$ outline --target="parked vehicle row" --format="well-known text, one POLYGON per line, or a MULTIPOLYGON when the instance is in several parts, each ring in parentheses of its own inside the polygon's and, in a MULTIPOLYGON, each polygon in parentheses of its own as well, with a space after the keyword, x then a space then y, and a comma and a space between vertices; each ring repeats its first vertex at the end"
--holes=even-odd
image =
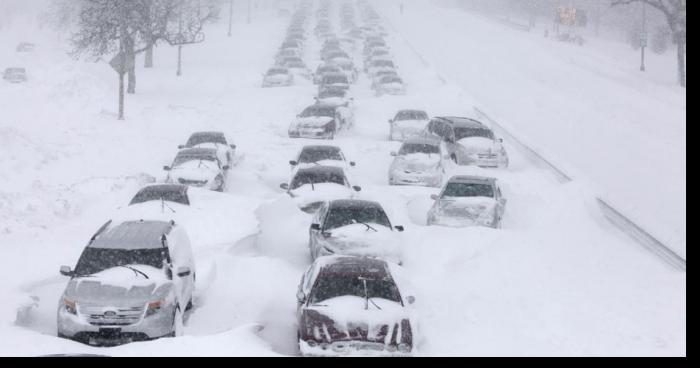
POLYGON ((306 25, 310 3, 304 2, 297 11, 293 14, 291 23, 288 28, 285 40, 282 43, 275 57, 274 65, 267 70, 263 77, 262 88, 293 86, 297 80, 311 79, 311 72, 304 61, 305 47, 307 36, 306 25))

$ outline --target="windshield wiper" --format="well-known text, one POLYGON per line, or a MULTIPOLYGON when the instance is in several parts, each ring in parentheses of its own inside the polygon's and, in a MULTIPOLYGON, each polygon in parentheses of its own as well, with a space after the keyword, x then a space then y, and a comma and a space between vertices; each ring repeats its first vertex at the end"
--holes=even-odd
POLYGON ((368 224, 364 222, 356 221, 358 220, 352 219, 353 223, 357 224, 361 224, 366 226, 367 228, 366 232, 367 231, 371 230, 375 232, 378 232, 378 230, 368 224))
POLYGON ((365 310, 369 310, 369 302, 371 302, 377 309, 382 310, 382 308, 377 305, 369 296, 367 285, 367 281, 375 281, 372 279, 363 277, 359 277, 357 278, 363 282, 364 291, 365 295, 365 310))
POLYGON ((161 197, 162 204, 161 208, 163 213, 165 212, 165 208, 167 208, 174 213, 176 213, 176 211, 174 209, 167 205, 165 200, 164 197, 161 197))
POLYGON ((135 274, 140 274, 146 278, 146 279, 150 279, 148 275, 145 273, 135 268, 128 266, 124 265, 120 265, 117 267, 121 267, 129 269, 133 271, 134 271, 135 274))

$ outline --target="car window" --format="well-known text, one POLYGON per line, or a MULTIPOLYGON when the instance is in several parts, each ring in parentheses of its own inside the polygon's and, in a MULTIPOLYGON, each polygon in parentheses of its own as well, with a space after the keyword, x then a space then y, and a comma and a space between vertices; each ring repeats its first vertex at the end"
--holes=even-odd
POLYGON ((187 143, 187 147, 193 147, 201 144, 210 143, 214 143, 218 144, 227 145, 227 141, 223 134, 196 134, 191 136, 187 143))
POLYGON ((391 226, 389 219, 383 209, 378 206, 374 205, 361 207, 362 206, 345 207, 331 208, 324 225, 324 230, 331 230, 358 223, 381 225, 390 228, 391 226))
POLYGON ((407 143, 400 148, 399 155, 420 154, 439 154, 440 152, 439 146, 431 144, 407 143))
POLYGON ((311 303, 314 304, 320 303, 326 300, 343 296, 354 296, 363 298, 367 297, 372 298, 379 298, 401 303, 401 298, 400 293, 393 279, 389 278, 372 279, 371 277, 361 279, 360 275, 338 273, 340 274, 321 274, 317 279, 311 294, 311 303))
POLYGON ((189 200, 186 192, 179 190, 166 190, 156 187, 148 187, 140 190, 134 197, 130 203, 132 205, 153 201, 160 201, 162 200, 186 205, 190 205, 189 200))
POLYGON ((133 265, 145 265, 157 268, 163 268, 164 263, 169 257, 167 248, 142 249, 112 249, 87 247, 83 252, 75 268, 75 274, 78 276, 86 276, 101 272, 115 267, 133 265))
POLYGON ((299 158, 299 163, 313 163, 328 160, 343 161, 343 158, 340 153, 339 149, 319 148, 308 148, 303 150, 299 158))
POLYGON ((445 189, 442 196, 443 198, 448 197, 452 197, 456 198, 463 197, 483 197, 494 198, 494 189, 491 184, 469 183, 449 183, 445 189))
POLYGON ((346 185, 346 179, 344 175, 341 171, 332 171, 299 171, 292 182, 291 188, 292 190, 297 189, 305 185, 329 183, 341 185, 346 185))
POLYGON ((493 133, 490 129, 486 128, 456 127, 455 132, 456 140, 460 140, 465 138, 478 137, 486 138, 491 139, 496 139, 493 133))

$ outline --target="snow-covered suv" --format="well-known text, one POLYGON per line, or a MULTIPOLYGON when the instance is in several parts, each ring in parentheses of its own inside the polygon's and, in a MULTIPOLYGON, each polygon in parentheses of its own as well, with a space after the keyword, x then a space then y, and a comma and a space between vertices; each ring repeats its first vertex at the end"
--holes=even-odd
POLYGON ((431 120, 426 129, 426 131, 439 137, 446 143, 452 157, 454 161, 460 165, 475 165, 486 168, 507 168, 509 165, 509 159, 506 151, 503 145, 503 140, 496 138, 494 133, 490 128, 475 120, 461 117, 436 117, 431 120))
POLYGON ((191 308, 195 284, 195 265, 189 239, 185 230, 173 222, 143 221, 116 223, 108 222, 94 235, 80 257, 74 270, 67 266, 61 266, 61 275, 72 277, 58 302, 57 318, 58 336, 93 345, 111 345, 181 335, 184 312, 191 308))
POLYGON ((220 161, 218 151, 214 149, 195 148, 181 150, 177 155, 172 165, 164 167, 164 171, 169 172, 165 182, 206 188, 221 192, 225 190, 229 167, 220 161))

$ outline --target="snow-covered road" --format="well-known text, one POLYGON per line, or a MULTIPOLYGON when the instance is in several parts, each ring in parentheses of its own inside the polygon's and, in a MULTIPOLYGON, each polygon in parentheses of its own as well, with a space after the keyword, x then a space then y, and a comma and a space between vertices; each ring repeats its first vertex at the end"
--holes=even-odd
MULTIPOLYGON (((0 345, 0 355, 33 355, 80 352, 113 355, 175 355, 179 356, 296 355, 295 292, 302 273, 309 264, 308 231, 310 221, 278 187, 290 177, 289 159, 308 141, 288 139, 286 130, 292 118, 313 101, 316 88, 311 83, 280 89, 260 89, 261 75, 272 61, 289 19, 262 8, 251 25, 245 23, 243 10, 237 14, 233 37, 228 39, 224 25, 210 26, 207 43, 185 48, 185 76, 174 78, 174 49, 157 49, 155 70, 139 69, 139 93, 128 101, 127 122, 114 122, 113 73, 104 65, 89 65, 64 58, 60 46, 39 48, 37 55, 52 61, 54 73, 44 72, 49 63, 29 60, 37 76, 19 92, 0 84, 0 100, 7 101, 7 113, 0 120, 2 170, 17 173, 0 192, 0 240, 11 280, 1 283, 0 334, 7 342, 0 345), (100 349, 55 338, 56 304, 67 280, 57 276, 60 264, 73 265, 92 233, 132 196, 147 174, 162 179, 161 166, 169 164, 178 146, 192 131, 222 130, 235 140, 242 159, 230 174, 228 192, 220 199, 227 206, 211 206, 211 226, 187 229, 193 239, 198 270, 197 298, 183 337, 100 349), (31 309, 23 326, 15 323, 16 308, 32 295, 38 296, 37 307, 31 309), (28 101, 43 105, 37 114, 28 101)), ((364 75, 352 90, 357 109, 355 130, 342 133, 335 141, 357 165, 352 174, 363 188, 361 197, 381 202, 394 223, 403 225, 404 268, 416 296, 422 342, 418 345, 419 355, 438 356, 585 355, 685 355, 685 274, 670 270, 613 229, 599 213, 591 188, 581 184, 562 185, 511 149, 511 167, 507 172, 460 167, 459 172, 499 177, 509 202, 502 230, 426 228, 425 217, 436 189, 387 186, 387 172, 398 143, 388 141, 388 120, 400 108, 423 108, 433 115, 472 115, 474 100, 469 88, 440 81, 435 71, 427 68, 399 33, 387 37, 409 91, 408 96, 375 98, 364 75)), ((318 45, 310 45, 306 59, 310 67, 317 65, 318 45)), ((6 49, 18 40, 2 37, 0 47, 6 49)))

